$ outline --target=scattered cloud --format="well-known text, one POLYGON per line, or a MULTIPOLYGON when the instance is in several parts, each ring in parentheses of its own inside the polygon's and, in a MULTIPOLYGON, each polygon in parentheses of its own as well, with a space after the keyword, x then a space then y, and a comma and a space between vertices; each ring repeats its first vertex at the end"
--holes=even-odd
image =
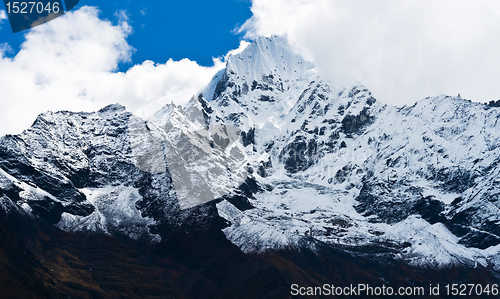
POLYGON ((0 29, 4 26, 2 26, 4 22, 4 21, 8 19, 7 15, 5 10, 0 10, 0 29))
POLYGON ((147 12, 147 7, 144 8, 140 10, 140 14, 143 16, 145 16, 147 12))
POLYGON ((227 61, 230 56, 233 55, 240 53, 248 46, 252 43, 249 42, 241 39, 239 47, 236 49, 230 50, 224 57, 224 61, 227 61))
POLYGON ((216 72, 225 66, 221 59, 214 59, 214 67, 201 67, 196 62, 185 59, 178 61, 169 60, 164 65, 148 61, 133 66, 125 72, 117 72, 119 63, 129 62, 134 50, 126 41, 132 30, 127 21, 125 12, 120 12, 117 25, 98 18, 99 11, 92 7, 83 7, 55 20, 34 28, 25 34, 25 40, 19 52, 11 59, 3 54, 8 48, 1 48, 0 55, 0 96, 1 100, 0 119, 0 135, 18 133, 29 127, 39 113, 49 110, 94 111, 108 104, 119 102, 126 106, 128 110, 142 117, 147 117, 167 102, 184 103, 205 86, 216 72))
POLYGON ((253 16, 240 27, 239 31, 244 32, 246 38, 273 34, 286 35, 334 84, 340 87, 360 82, 372 90, 379 100, 397 105, 410 104, 422 98, 440 94, 461 95, 475 101, 484 101, 500 98, 500 54, 500 2, 493 0, 474 1, 462 0, 403 0, 399 1, 381 0, 377 1, 367 0, 252 0, 253 16))
POLYGON ((0 46, 0 57, 2 57, 7 53, 13 53, 13 50, 11 46, 7 43, 1 43, 0 46))

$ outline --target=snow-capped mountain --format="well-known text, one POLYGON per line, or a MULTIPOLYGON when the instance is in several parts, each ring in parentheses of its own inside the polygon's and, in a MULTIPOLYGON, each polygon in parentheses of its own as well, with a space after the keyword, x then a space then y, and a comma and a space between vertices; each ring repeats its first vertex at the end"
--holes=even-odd
POLYGON ((266 190, 249 199, 254 208, 242 211, 223 201, 217 205, 220 215, 231 222, 231 226, 223 230, 228 238, 246 252, 262 251, 271 248, 295 247, 307 235, 329 244, 353 247, 379 244, 397 251, 400 257, 416 264, 480 263, 497 267, 500 238, 500 218, 497 186, 500 136, 497 123, 500 111, 479 103, 473 103, 459 97, 440 96, 423 100, 410 107, 399 108, 379 103, 364 86, 359 85, 337 91, 317 75, 312 65, 294 53, 281 37, 258 39, 241 53, 230 57, 225 71, 214 78, 216 86, 211 104, 217 119, 232 123, 253 136, 252 150, 246 151, 255 171, 255 175, 266 190), (253 65, 252 71, 247 69, 246 65, 253 65))
POLYGON ((0 139, 0 199, 4 214, 16 213, 28 217, 38 217, 65 231, 94 231, 128 236, 133 239, 162 240, 162 232, 178 229, 188 231, 203 227, 221 228, 227 239, 246 253, 257 253, 283 249, 315 248, 321 244, 372 258, 391 257, 416 265, 478 264, 500 271, 500 213, 499 209, 500 109, 457 97, 441 96, 426 98, 409 107, 398 108, 378 102, 366 87, 358 85, 338 90, 321 78, 312 63, 306 61, 281 37, 260 37, 240 53, 229 57, 226 68, 217 74, 203 92, 184 107, 168 104, 146 121, 136 118, 119 105, 109 106, 95 113, 49 112, 40 115, 31 128, 16 136, 7 135, 0 139), (175 163, 184 165, 181 171, 193 174, 182 186, 176 184, 175 163), (181 197, 189 198, 208 194, 219 199, 213 202, 208 199, 182 206, 181 197), (229 126, 235 126, 241 141, 230 146, 229 126))

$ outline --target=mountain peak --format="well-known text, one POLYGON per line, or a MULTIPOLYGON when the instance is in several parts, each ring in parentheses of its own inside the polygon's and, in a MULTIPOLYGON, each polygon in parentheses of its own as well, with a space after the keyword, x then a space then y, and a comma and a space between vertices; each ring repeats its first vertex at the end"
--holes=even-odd
POLYGON ((307 70, 314 68, 313 64, 304 60, 302 56, 291 46, 286 38, 278 36, 273 36, 269 37, 260 37, 253 41, 253 43, 240 53, 231 56, 228 60, 226 71, 227 75, 233 75, 245 79, 251 83, 254 80, 258 80, 262 79, 262 75, 268 75, 279 76, 284 80, 298 79, 307 70))
POLYGON ((208 101, 214 100, 229 89, 239 95, 254 91, 256 89, 270 90, 277 89, 281 91, 287 90, 298 81, 310 78, 310 70, 314 69, 314 65, 310 62, 305 60, 295 48, 290 44, 286 38, 279 36, 272 36, 270 37, 259 37, 255 40, 241 52, 229 57, 227 63, 226 68, 218 72, 213 78, 211 82, 205 89, 203 93, 208 101))
POLYGON ((126 107, 118 103, 114 103, 116 104, 111 104, 99 110, 99 113, 114 112, 121 112, 126 110, 126 107))

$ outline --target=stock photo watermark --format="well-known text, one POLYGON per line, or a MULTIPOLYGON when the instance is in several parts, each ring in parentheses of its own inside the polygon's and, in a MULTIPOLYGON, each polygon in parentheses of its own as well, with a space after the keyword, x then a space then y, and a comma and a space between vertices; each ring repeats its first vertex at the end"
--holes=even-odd
POLYGON ((244 183, 247 177, 247 162, 244 155, 240 129, 233 126, 221 124, 213 125, 206 124, 201 110, 189 113, 189 120, 200 125, 195 129, 191 126, 181 122, 177 125, 174 121, 158 125, 143 120, 137 117, 131 117, 129 121, 129 137, 135 166, 142 171, 152 173, 169 173, 173 183, 179 204, 181 209, 188 209, 208 202, 230 193, 244 183))
POLYGON ((323 286, 313 287, 301 286, 297 284, 292 284, 290 288, 290 294, 293 296, 352 296, 352 297, 359 296, 408 296, 412 297, 423 296, 459 296, 463 297, 472 296, 476 297, 479 296, 485 297, 494 296, 496 297, 499 293, 499 286, 496 284, 467 284, 463 283, 459 284, 431 284, 427 287, 419 286, 407 286, 395 287, 383 285, 381 286, 373 286, 369 284, 360 283, 358 284, 351 284, 348 286, 340 286, 332 284, 324 284, 323 286))
POLYGON ((26 1, 19 1, 3 0, 5 8, 12 32, 15 33, 30 29, 53 20, 63 15, 73 9, 79 2, 79 0, 48 0, 26 1))

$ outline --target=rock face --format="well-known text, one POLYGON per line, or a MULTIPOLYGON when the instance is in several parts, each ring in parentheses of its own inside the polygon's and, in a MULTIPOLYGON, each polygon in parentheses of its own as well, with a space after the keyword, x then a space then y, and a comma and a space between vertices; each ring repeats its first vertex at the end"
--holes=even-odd
POLYGON ((134 158, 130 142, 129 122, 132 116, 121 105, 111 105, 95 113, 48 112, 39 116, 32 127, 18 136, 4 136, 0 142, 0 188, 4 210, 11 206, 20 207, 24 213, 36 216, 66 231, 92 231, 124 235, 134 239, 145 239, 159 240, 158 227, 165 226, 173 228, 195 220, 200 212, 203 216, 202 222, 212 222, 210 215, 215 215, 214 206, 201 206, 186 212, 180 210, 169 173, 141 172, 134 164, 134 158))
POLYGON ((500 166, 500 109, 456 97, 440 96, 423 99, 412 106, 399 108, 378 102, 366 87, 359 85, 339 90, 333 88, 281 37, 263 37, 256 40, 243 51, 229 58, 225 69, 219 72, 203 92, 186 106, 167 105, 146 122, 136 119, 120 105, 111 105, 95 113, 49 112, 39 116, 31 128, 16 136, 5 135, 0 141, 0 201, 4 218, 11 214, 38 218, 67 232, 97 232, 156 242, 165 241, 172 231, 222 230, 226 238, 247 254, 283 250, 330 248, 378 260, 390 257, 416 266, 481 265, 496 271, 500 270, 500 166), (230 143, 215 133, 222 124, 237 127, 242 142, 229 154, 249 172, 237 186, 221 180, 199 179, 209 186, 226 190, 218 199, 187 209, 181 209, 179 187, 172 181, 174 164, 168 157, 176 150, 184 154, 184 161, 204 173, 228 170, 227 159, 219 159, 230 143), (188 141, 200 129, 222 145, 219 149, 212 146, 214 156, 198 156, 188 141), (155 140, 170 140, 174 147, 165 149, 155 140), (133 121, 143 122, 142 132, 130 127, 133 121), (145 145, 139 153, 135 144, 145 145), (147 162, 136 162, 144 156, 147 162))

